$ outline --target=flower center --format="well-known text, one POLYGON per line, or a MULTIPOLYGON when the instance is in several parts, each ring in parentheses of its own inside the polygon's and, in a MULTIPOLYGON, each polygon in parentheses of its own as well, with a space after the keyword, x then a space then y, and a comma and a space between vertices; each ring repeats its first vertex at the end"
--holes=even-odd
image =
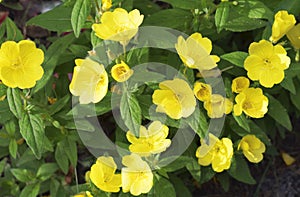
POLYGON ((263 61, 265 66, 266 65, 271 66, 271 62, 272 63, 269 59, 264 59, 263 61))
POLYGON ((17 59, 16 59, 12 62, 12 66, 13 68, 17 68, 21 66, 22 66, 22 62, 19 56, 17 59))
POLYGON ((186 64, 190 66, 194 65, 195 63, 196 62, 192 59, 194 58, 188 57, 187 56, 186 64))
POLYGON ((249 102, 244 102, 243 105, 243 109, 248 110, 246 109, 251 109, 252 108, 252 104, 249 102))

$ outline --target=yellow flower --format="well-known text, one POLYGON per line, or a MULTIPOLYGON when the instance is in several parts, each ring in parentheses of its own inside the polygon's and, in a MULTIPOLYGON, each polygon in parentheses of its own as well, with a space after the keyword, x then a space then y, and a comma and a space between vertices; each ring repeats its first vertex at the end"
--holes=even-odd
POLYGON ((139 154, 141 156, 148 156, 151 154, 155 154, 160 153, 164 151, 169 147, 171 143, 171 139, 166 139, 168 135, 169 131, 169 129, 166 125, 160 124, 162 123, 158 121, 154 121, 149 125, 148 130, 143 126, 140 127, 140 129, 139 138, 138 138, 133 134, 129 130, 126 135, 126 136, 129 142, 132 143, 129 147, 129 149, 131 152, 139 154))
POLYGON ((86 59, 76 59, 75 62, 76 66, 74 67, 74 71, 72 80, 69 87, 71 93, 75 96, 79 96, 79 102, 82 104, 87 104, 91 102, 96 103, 102 100, 107 93, 108 85, 108 77, 106 72, 104 66, 88 58, 86 59))
POLYGON ((105 11, 109 10, 112 6, 112 0, 102 0, 102 10, 105 11))
POLYGON ((89 191, 85 191, 87 192, 83 192, 75 195, 72 197, 93 197, 93 196, 89 191))
POLYGON ((230 168, 232 156, 233 156, 233 145, 231 139, 227 138, 222 138, 220 141, 217 137, 210 133, 209 136, 209 144, 206 144, 201 138, 201 146, 197 148, 196 155, 197 159, 198 157, 198 162, 200 165, 207 166, 211 164, 214 171, 219 172, 221 172, 230 168))
POLYGON ((97 159, 96 163, 92 165, 90 174, 90 178, 91 182, 101 190, 107 192, 119 192, 120 188, 122 184, 121 174, 115 174, 117 167, 112 157, 111 157, 102 156, 97 159))
POLYGON ((250 82, 248 78, 242 76, 240 77, 235 78, 232 82, 232 87, 231 85, 232 92, 239 93, 248 88, 249 88, 250 82))
POLYGON ((280 45, 273 46, 272 43, 265 40, 260 41, 251 43, 249 49, 249 56, 245 59, 244 66, 247 71, 248 77, 252 80, 259 80, 259 83, 263 86, 269 88, 273 87, 273 85, 281 82, 284 78, 284 70, 288 68, 290 63, 290 59, 287 54, 284 48, 280 45))
POLYGON ((204 37, 199 33, 195 33, 188 37, 186 41, 182 36, 178 36, 178 41, 175 45, 175 47, 180 57, 183 62, 187 67, 200 70, 200 71, 205 70, 209 70, 216 67, 217 65, 216 63, 220 61, 219 57, 215 55, 210 55, 210 54, 212 50, 212 44, 210 40, 208 38, 204 37))
POLYGON ((270 41, 274 43, 275 43, 285 35, 289 30, 293 28, 296 22, 294 15, 290 14, 288 14, 288 12, 284 10, 280 11, 279 11, 275 14, 274 21, 272 28, 272 36, 270 37, 270 41))
POLYGON ((132 154, 123 157, 122 162, 126 167, 122 168, 122 191, 125 193, 130 191, 131 195, 137 196, 144 193, 148 193, 151 189, 153 185, 153 175, 151 170, 149 166, 146 162, 142 160, 140 156, 136 154, 132 154))
POLYGON ((287 34, 287 36, 289 40, 295 49, 300 49, 300 24, 298 24, 292 28, 287 34))
POLYGON ((225 114, 229 114, 232 110, 233 103, 227 98, 225 98, 222 96, 218 94, 212 94, 210 98, 204 102, 204 107, 207 111, 208 116, 211 118, 220 118, 225 114))
POLYGON ((194 93, 197 99, 199 99, 201 101, 205 101, 209 99, 210 99, 212 93, 212 89, 210 85, 208 84, 207 84, 200 82, 195 82, 193 92, 194 90, 194 93))
POLYGON ((139 10, 136 9, 128 13, 125 9, 120 8, 116 8, 113 12, 109 11, 106 12, 102 15, 100 24, 94 24, 93 23, 92 28, 95 32, 96 36, 97 36, 102 39, 106 40, 110 40, 122 42, 126 42, 130 40, 131 38, 135 36, 138 31, 138 27, 140 26, 143 21, 144 16, 140 14, 139 10))
POLYGON ((259 163, 263 158, 263 154, 261 153, 264 153, 266 149, 264 143, 254 135, 247 135, 243 137, 238 146, 238 150, 242 150, 244 155, 250 162, 255 163, 259 163))
POLYGON ((133 73, 134 71, 131 69, 130 69, 128 65, 122 61, 120 62, 122 63, 114 65, 111 70, 111 74, 114 79, 119 82, 123 82, 129 79, 133 73))
POLYGON ((2 44, 0 50, 0 80, 2 80, 2 83, 9 87, 13 88, 17 87, 23 89, 27 88, 31 88, 35 86, 37 80, 41 79, 44 73, 44 71, 41 65, 44 60, 44 54, 42 50, 37 48, 34 42, 29 40, 23 40, 17 43, 13 41, 7 41, 2 44))
POLYGON ((181 79, 177 78, 176 78, 172 80, 168 80, 164 81, 159 84, 160 89, 154 91, 152 98, 154 104, 158 105, 156 109, 157 112, 165 113, 170 117, 174 119, 179 119, 183 116, 185 118, 189 116, 194 112, 196 104, 196 100, 194 96, 193 92, 187 82, 181 79))
POLYGON ((262 90, 259 88, 249 88, 238 94, 235 98, 236 103, 234 106, 234 114, 235 116, 239 116, 243 112, 247 115, 253 118, 262 118, 267 113, 268 109, 268 99, 265 95, 264 97, 262 90))

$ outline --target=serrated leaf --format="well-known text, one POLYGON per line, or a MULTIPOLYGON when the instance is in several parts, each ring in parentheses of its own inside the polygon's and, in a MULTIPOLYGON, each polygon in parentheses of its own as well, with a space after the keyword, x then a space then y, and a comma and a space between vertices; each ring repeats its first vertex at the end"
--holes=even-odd
POLYGON ((120 108, 121 116, 125 124, 130 131, 137 136, 139 136, 139 132, 142 118, 140 105, 139 105, 138 101, 134 95, 130 93, 126 92, 127 93, 123 93, 121 99, 120 108))
POLYGON ((239 51, 235 51, 237 52, 233 52, 225 54, 221 56, 220 57, 225 60, 239 67, 245 68, 244 67, 244 62, 248 55, 248 53, 239 51))
POLYGON ((20 197, 36 197, 38 195, 40 188, 40 183, 33 183, 35 184, 26 185, 23 189, 20 195, 20 197))
POLYGON ((16 88, 8 88, 7 91, 7 98, 10 110, 15 116, 16 117, 19 119, 22 117, 24 113, 23 106, 20 94, 20 90, 16 88))
POLYGON ((26 25, 35 25, 47 29, 51 31, 62 32, 67 32, 72 30, 71 21, 71 14, 72 10, 71 7, 67 7, 67 6, 62 5, 57 7, 56 7, 49 11, 32 18, 28 21, 27 21, 26 25))
POLYGON ((6 27, 6 36, 7 38, 5 39, 10 40, 19 41, 23 39, 23 34, 21 32, 12 20, 8 17, 7 17, 4 22, 4 23, 6 27))
POLYGON ((90 11, 90 0, 76 0, 76 2, 72 10, 71 17, 71 21, 72 27, 74 31, 75 36, 78 38, 82 27, 83 27, 88 16, 90 11))
POLYGON ((37 159, 40 159, 42 154, 44 150, 44 141, 46 137, 45 134, 45 128, 44 123, 39 114, 32 114, 24 113, 24 114, 19 121, 20 131, 20 132, 22 136, 26 141, 27 145, 30 147, 37 159))
POLYGON ((269 100, 268 111, 268 115, 269 115, 276 121, 281 125, 286 128, 286 129, 290 131, 292 130, 292 126, 289 115, 286 108, 282 105, 279 101, 269 94, 267 94, 267 96, 269 100))
POLYGON ((227 171, 230 175, 231 176, 237 180, 248 184, 255 184, 256 182, 254 178, 251 175, 248 165, 246 161, 243 157, 243 155, 235 155, 232 159, 230 169, 227 171))
POLYGON ((224 30, 224 25, 225 25, 228 19, 230 8, 230 3, 228 2, 221 2, 218 6, 218 7, 215 14, 215 24, 217 28, 217 32, 220 33, 223 28, 224 30))

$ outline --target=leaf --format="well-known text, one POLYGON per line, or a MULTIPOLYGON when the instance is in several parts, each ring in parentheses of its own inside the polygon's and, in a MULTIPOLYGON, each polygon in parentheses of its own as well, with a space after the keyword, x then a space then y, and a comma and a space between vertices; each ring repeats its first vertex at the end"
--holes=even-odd
POLYGON ((38 195, 40 188, 40 183, 33 183, 35 184, 26 185, 23 189, 20 195, 20 197, 36 197, 38 195))
POLYGON ((236 154, 232 159, 230 169, 227 171, 230 175, 231 176, 237 180, 248 184, 255 184, 256 182, 254 178, 251 175, 248 165, 246 161, 243 157, 243 155, 238 155, 236 154))
POLYGON ((39 168, 37 172, 36 177, 42 181, 44 181, 48 179, 52 176, 54 175, 54 174, 58 169, 58 167, 56 163, 46 163, 42 164, 39 168))
POLYGON ((52 115, 58 112, 64 107, 65 107, 67 103, 68 103, 70 99, 70 95, 68 94, 63 97, 59 99, 53 104, 49 106, 48 110, 47 110, 49 115, 52 115))
POLYGON ((14 168, 16 169, 12 168, 14 169, 10 169, 11 172, 16 179, 24 183, 26 183, 32 181, 34 178, 34 174, 30 171, 26 169, 14 168))
POLYGON ((193 18, 192 13, 189 11, 184 10, 180 9, 166 9, 153 14, 146 18, 143 23, 145 25, 162 26, 176 29, 181 30, 185 30, 186 28, 191 22, 193 18))
POLYGON ((224 25, 225 25, 228 19, 230 9, 229 5, 231 4, 228 2, 221 2, 218 6, 218 7, 215 14, 215 24, 217 28, 217 32, 220 33, 223 28, 224 30, 224 25))
POLYGON ((37 159, 40 159, 42 154, 44 151, 44 145, 45 147, 44 141, 46 137, 44 131, 45 133, 45 127, 44 123, 39 114, 32 114, 24 113, 24 114, 19 121, 20 130, 21 136, 25 139, 27 144, 33 152, 37 159))
POLYGON ((139 133, 141 122, 142 117, 141 112, 142 114, 141 109, 137 99, 136 98, 133 94, 126 92, 127 93, 123 93, 121 99, 120 108, 121 116, 125 124, 130 131, 137 136, 139 136, 139 133))
POLYGON ((35 25, 47 29, 51 31, 62 32, 67 32, 72 30, 71 19, 71 14, 72 10, 71 7, 66 7, 68 6, 60 5, 62 6, 58 6, 47 12, 34 17, 28 21, 27 21, 26 25, 35 25))
POLYGON ((5 167, 7 162, 7 158, 3 158, 0 162, 0 176, 4 170, 5 167))
POLYGON ((220 57, 225 60, 239 67, 244 68, 244 62, 248 55, 248 53, 239 51, 235 51, 237 52, 233 52, 226 54, 225 54, 221 56, 220 57))
POLYGON ((191 158, 187 156, 179 156, 181 157, 176 156, 172 156, 170 157, 164 158, 160 160, 159 161, 157 165, 161 168, 163 168, 164 171, 169 172, 173 172, 178 170, 184 167, 190 162, 191 158))
POLYGON ((7 16, 4 22, 4 23, 6 27, 6 36, 7 38, 5 39, 10 40, 19 41, 23 39, 23 34, 21 32, 12 20, 8 17, 7 16))
POLYGON ((65 152, 70 162, 73 167, 76 167, 77 163, 77 148, 76 141, 72 139, 69 137, 63 141, 63 146, 65 150, 65 152))
POLYGON ((68 174, 67 173, 69 169, 69 163, 68 158, 65 152, 64 147, 64 143, 62 142, 58 142, 57 145, 55 152, 55 159, 57 163, 60 168, 64 173, 64 174, 68 174))
POLYGON ((249 125, 249 121, 244 114, 239 115, 241 116, 237 116, 233 115, 233 116, 235 120, 238 124, 238 125, 244 129, 249 132, 251 132, 249 125))
POLYGON ((201 1, 197 0, 183 0, 185 1, 179 0, 162 0, 160 1, 168 3, 172 5, 172 7, 177 8, 186 9, 190 10, 191 9, 196 9, 200 7, 201 9, 202 5, 201 7, 201 1))
POLYGON ((23 116, 24 113, 23 106, 20 94, 20 90, 16 88, 8 88, 7 91, 7 98, 9 106, 10 109, 13 114, 19 119, 23 116))
POLYGON ((286 129, 290 131, 292 130, 292 126, 289 115, 286 108, 282 105, 279 101, 269 94, 267 94, 268 99, 269 97, 268 115, 269 115, 276 121, 281 125, 286 128, 286 129))
POLYGON ((162 177, 162 176, 157 175, 155 176, 154 177, 154 184, 152 190, 148 193, 148 197, 166 196, 171 197, 176 197, 176 193, 173 185, 167 179, 162 177))
POLYGON ((221 173, 217 175, 217 178, 225 192, 228 192, 230 185, 230 181, 229 177, 227 173, 221 173))
POLYGON ((16 159, 18 147, 17 143, 15 139, 11 139, 9 145, 9 152, 11 156, 15 159, 16 159))
POLYGON ((201 110, 197 107, 192 115, 186 119, 183 119, 193 130, 200 138, 204 138, 206 135, 208 131, 208 123, 204 114, 201 110))
POLYGON ((248 17, 240 16, 242 17, 235 18, 231 20, 227 21, 227 23, 223 25, 225 29, 234 32, 241 32, 248 31, 256 29, 263 27, 267 25, 267 22, 262 20, 249 18, 248 17))
POLYGON ((75 37, 77 37, 78 39, 82 27, 83 27, 88 16, 90 11, 90 0, 76 0, 76 2, 72 10, 71 17, 71 21, 72 27, 74 31, 75 37))
POLYGON ((280 84, 283 88, 289 91, 293 94, 296 94, 296 88, 294 84, 293 79, 288 77, 285 77, 284 79, 280 84))
POLYGON ((11 111, 9 107, 8 101, 6 98, 4 101, 0 101, 0 122, 1 124, 5 124, 6 121, 11 120, 14 116, 14 115, 11 111))
POLYGON ((192 195, 188 188, 187 187, 184 183, 183 180, 182 180, 176 176, 172 175, 174 176, 170 176, 170 180, 172 183, 174 187, 176 192, 176 196, 181 197, 192 197, 192 195))
POLYGON ((55 42, 51 44, 47 51, 45 53, 45 57, 43 65, 44 70, 44 74, 42 78, 43 79, 38 80, 36 86, 32 89, 33 93, 35 93, 37 92, 46 85, 52 75, 54 70, 57 65, 58 60, 61 55, 69 46, 73 41, 75 39, 73 34, 69 34, 56 40, 55 42))
POLYGON ((199 182, 201 184, 202 184, 209 181, 210 180, 214 177, 216 173, 212 168, 211 166, 201 166, 201 178, 199 182))

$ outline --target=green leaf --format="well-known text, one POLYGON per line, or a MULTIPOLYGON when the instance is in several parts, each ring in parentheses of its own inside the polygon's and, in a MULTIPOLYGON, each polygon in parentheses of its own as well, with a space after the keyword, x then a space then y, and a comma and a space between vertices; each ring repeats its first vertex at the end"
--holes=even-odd
POLYGON ((200 181, 201 177, 201 168, 196 159, 193 158, 186 166, 187 169, 196 181, 200 181))
POLYGON ((44 131, 45 133, 45 127, 44 123, 39 114, 32 114, 24 113, 24 114, 19 121, 20 131, 20 132, 22 136, 26 141, 27 145, 30 147, 37 159, 40 159, 42 154, 44 151, 44 145, 45 147, 44 141, 46 137, 44 131))
POLYGON ((43 164, 39 167, 39 168, 37 172, 36 177, 42 181, 44 181, 50 178, 58 169, 58 167, 56 163, 45 163, 43 164))
POLYGON ((90 0, 76 0, 76 2, 72 10, 71 17, 71 21, 72 27, 74 31, 75 36, 78 38, 82 27, 83 27, 88 16, 90 11, 90 0))
POLYGON ((166 196, 171 197, 176 197, 176 193, 174 187, 170 182, 170 181, 165 178, 161 177, 163 176, 156 175, 155 177, 154 175, 154 184, 152 190, 148 193, 148 197, 166 196))
POLYGON ((20 94, 20 90, 16 88, 8 88, 7 91, 7 98, 9 106, 10 109, 13 114, 19 119, 23 116, 24 113, 23 106, 20 94))
POLYGON ((145 19, 143 23, 145 25, 162 26, 176 29, 181 30, 185 30, 190 25, 193 18, 192 13, 189 11, 184 10, 180 9, 166 9, 153 14, 145 19))
POLYGON ((201 7, 201 1, 197 0, 183 0, 185 1, 179 0, 162 0, 160 1, 168 3, 172 5, 172 7, 177 8, 186 9, 190 10, 191 9, 196 9, 200 7, 201 7))
POLYGON ((174 186, 176 192, 176 196, 181 197, 192 197, 192 194, 191 193, 184 183, 183 180, 182 180, 176 176, 172 175, 174 176, 170 176, 170 180, 174 186))
POLYGON ((233 116, 235 120, 238 124, 238 125, 244 129, 249 132, 251 132, 249 125, 249 121, 244 114, 239 115, 241 116, 237 116, 233 115, 233 116))
POLYGON ((16 169, 10 169, 11 172, 16 179, 20 181, 25 183, 28 182, 32 181, 34 178, 34 174, 30 171, 26 169, 14 168, 16 169))
POLYGON ((19 41, 23 39, 23 34, 21 32, 12 20, 8 17, 7 17, 4 22, 4 23, 6 27, 6 34, 7 40, 10 40, 19 41))
POLYGON ((11 139, 9 145, 9 152, 11 156, 15 159, 16 159, 18 147, 17 143, 15 139, 11 139))
POLYGON ((216 173, 212 168, 211 166, 201 166, 201 180, 198 182, 201 184, 207 182, 212 179, 215 175, 216 173))
POLYGON ((237 180, 248 184, 255 184, 256 182, 254 178, 251 175, 248 165, 246 161, 243 157, 243 155, 238 155, 236 154, 232 159, 230 169, 227 171, 230 175, 231 176, 237 180))
POLYGON ((32 89, 33 93, 35 93, 37 92, 46 85, 52 75, 54 70, 57 65, 58 60, 61 55, 69 46, 73 41, 75 38, 73 34, 69 34, 56 40, 55 42, 51 44, 47 51, 45 53, 45 57, 43 65, 44 70, 44 74, 42 78, 43 79, 38 80, 36 86, 32 89))
POLYGON ((296 94, 296 88, 294 84, 293 79, 288 77, 285 77, 284 79, 280 84, 283 88, 289 91, 293 94, 296 94))
POLYGON ((12 137, 12 139, 15 135, 16 129, 17 131, 16 126, 16 124, 14 120, 15 119, 10 119, 12 120, 7 121, 4 126, 5 126, 5 128, 10 137, 12 137))
POLYGON ((77 163, 77 148, 76 141, 72 139, 69 137, 63 141, 63 145, 65 150, 65 152, 70 162, 73 167, 76 167, 77 163))
POLYGON ((55 152, 55 159, 58 165, 62 171, 63 171, 66 175, 69 169, 69 164, 68 157, 65 152, 64 142, 63 144, 63 142, 58 142, 57 145, 55 152))
POLYGON ((281 125, 286 128, 286 129, 290 131, 292 130, 292 126, 289 115, 286 108, 276 99, 272 96, 268 94, 267 93, 268 100, 269 98, 268 115, 269 115, 276 121, 281 125))
POLYGON ((219 174, 218 173, 217 178, 225 192, 228 192, 230 185, 230 181, 229 177, 227 173, 224 172, 219 174))
POLYGON ((221 56, 220 57, 225 60, 239 67, 245 68, 244 67, 244 62, 248 55, 248 53, 239 51, 235 51, 237 52, 233 52, 226 54, 225 54, 221 56))
POLYGON ((163 168, 164 171, 169 172, 173 172, 178 170, 186 166, 191 160, 191 158, 187 156, 179 156, 181 157, 176 156, 172 156, 170 157, 164 158, 159 161, 157 165, 159 166, 157 167, 163 168))
POLYGON ((299 80, 296 81, 299 83, 296 83, 296 94, 290 94, 290 97, 291 101, 295 107, 299 110, 300 110, 300 98, 299 100, 300 96, 300 87, 299 80))
POLYGON ((4 101, 0 101, 0 122, 1 124, 5 124, 6 121, 11 120, 14 116, 14 115, 11 111, 9 107, 8 101, 6 98, 4 101))
POLYGON ((206 135, 208 131, 208 123, 204 114, 201 110, 197 107, 192 115, 186 119, 183 119, 194 131, 200 138, 204 138, 206 135))
POLYGON ((7 162, 7 158, 3 158, 0 162, 0 175, 1 175, 5 168, 7 162))
POLYGON ((228 2, 221 2, 218 6, 218 7, 215 14, 215 24, 217 28, 217 32, 220 33, 223 28, 224 30, 224 27, 228 19, 230 8, 230 3, 228 2))
POLYGON ((128 92, 124 93, 123 92, 121 99, 120 108, 121 116, 125 124, 130 131, 137 136, 139 136, 139 132, 141 123, 142 115, 141 109, 139 104, 138 101, 134 95, 128 92))
POLYGON ((71 21, 71 14, 72 10, 71 7, 67 7, 62 5, 57 7, 56 7, 51 10, 47 12, 34 17, 27 22, 26 25, 34 25, 42 27, 51 31, 62 32, 67 32, 72 30, 71 21))
POLYGON ((40 188, 40 183, 33 183, 35 184, 26 185, 23 189, 20 195, 20 197, 36 197, 38 195, 40 188))
POLYGON ((256 29, 261 28, 267 25, 267 22, 262 20, 249 18, 247 17, 242 16, 228 21, 226 22, 228 23, 224 24, 224 28, 227 30, 235 32, 241 32, 248 31, 256 29))

